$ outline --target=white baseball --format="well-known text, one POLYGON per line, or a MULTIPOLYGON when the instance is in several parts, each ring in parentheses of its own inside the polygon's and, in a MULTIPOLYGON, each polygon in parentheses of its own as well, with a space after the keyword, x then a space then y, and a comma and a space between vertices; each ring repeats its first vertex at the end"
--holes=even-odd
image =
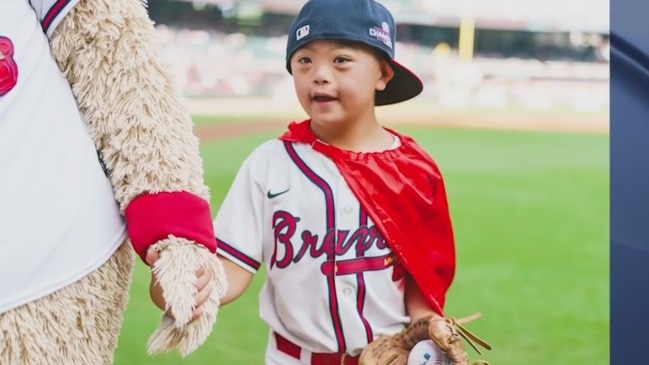
POLYGON ((425 340, 417 343, 411 350, 408 357, 407 365, 451 365, 451 362, 447 356, 430 340, 425 340))

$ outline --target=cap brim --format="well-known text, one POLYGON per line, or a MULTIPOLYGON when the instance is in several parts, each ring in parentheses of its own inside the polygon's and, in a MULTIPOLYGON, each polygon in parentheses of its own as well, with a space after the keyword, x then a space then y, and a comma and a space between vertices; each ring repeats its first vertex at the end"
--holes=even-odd
POLYGON ((375 106, 386 105, 398 103, 412 98, 421 93, 423 89, 423 83, 414 73, 404 66, 393 60, 389 60, 389 61, 394 71, 394 77, 389 81, 384 90, 376 92, 375 101, 375 106))

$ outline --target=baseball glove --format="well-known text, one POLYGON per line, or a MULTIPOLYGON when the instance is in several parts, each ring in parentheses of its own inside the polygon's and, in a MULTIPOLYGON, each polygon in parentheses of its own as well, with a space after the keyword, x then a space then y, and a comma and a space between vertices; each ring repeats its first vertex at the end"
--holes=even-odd
MULTIPOLYGON (((402 331, 392 336, 382 336, 373 341, 364 349, 360 356, 359 365, 406 365, 410 350, 419 342, 430 339, 451 361, 452 365, 469 365, 469 358, 462 344, 462 337, 478 354, 482 354, 474 342, 488 350, 492 350, 490 345, 465 328, 462 324, 481 317, 480 312, 460 319, 428 316, 415 321, 402 331)), ((472 365, 489 365, 487 361, 479 360, 472 365)))

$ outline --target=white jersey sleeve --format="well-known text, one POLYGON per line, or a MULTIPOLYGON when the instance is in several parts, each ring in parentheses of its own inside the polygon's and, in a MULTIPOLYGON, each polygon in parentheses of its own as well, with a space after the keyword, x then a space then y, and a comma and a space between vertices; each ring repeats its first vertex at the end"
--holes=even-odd
POLYGON ((217 253, 255 274, 263 261, 264 223, 264 197, 266 185, 264 177, 267 173, 269 164, 268 154, 264 152, 264 144, 255 150, 243 163, 238 171, 228 192, 214 219, 214 229, 218 244, 217 253))
POLYGON ((80 0, 29 0, 30 5, 34 10, 42 26, 42 28, 48 38, 51 38, 54 31, 63 18, 67 15, 78 2, 80 0))

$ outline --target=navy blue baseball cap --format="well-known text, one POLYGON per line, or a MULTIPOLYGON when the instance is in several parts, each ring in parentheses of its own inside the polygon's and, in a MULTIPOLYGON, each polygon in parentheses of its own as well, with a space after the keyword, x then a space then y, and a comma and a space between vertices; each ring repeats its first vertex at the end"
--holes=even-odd
POLYGON ((394 60, 396 40, 396 28, 394 18, 387 8, 375 0, 308 0, 304 5, 293 22, 289 30, 286 54, 286 68, 291 74, 290 60, 295 51, 313 40, 329 40, 350 41, 362 43, 379 50, 386 58, 394 70, 394 76, 388 83, 384 90, 376 92, 375 102, 376 106, 398 103, 412 98, 420 94, 423 89, 422 81, 411 71, 394 60))

